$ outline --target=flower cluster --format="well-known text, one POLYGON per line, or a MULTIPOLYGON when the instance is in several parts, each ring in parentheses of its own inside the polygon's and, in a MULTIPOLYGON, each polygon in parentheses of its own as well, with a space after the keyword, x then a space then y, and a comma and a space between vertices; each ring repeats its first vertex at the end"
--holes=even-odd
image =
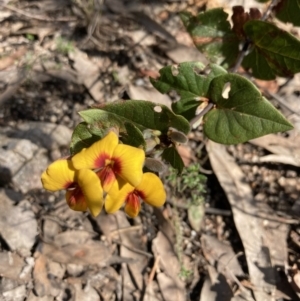
POLYGON ((145 159, 145 152, 141 149, 119 143, 117 135, 113 132, 109 132, 103 139, 96 142, 88 148, 85 148, 69 159, 61 159, 54 162, 48 166, 47 170, 43 172, 41 179, 44 188, 51 191, 66 190, 66 201, 70 208, 77 211, 85 211, 89 209, 92 215, 96 216, 101 212, 103 205, 108 213, 112 213, 120 209, 125 203, 124 211, 131 217, 136 217, 140 211, 141 205, 141 200, 153 206, 158 207, 164 204, 166 198, 166 194, 161 180, 154 174, 149 172, 143 174, 143 166, 145 159))

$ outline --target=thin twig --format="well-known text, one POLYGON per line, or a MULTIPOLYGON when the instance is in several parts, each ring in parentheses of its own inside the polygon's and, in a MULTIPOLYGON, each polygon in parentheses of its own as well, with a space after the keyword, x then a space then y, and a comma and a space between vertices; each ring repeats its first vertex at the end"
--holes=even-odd
POLYGON ((148 284, 152 282, 153 280, 158 267, 160 259, 160 256, 158 255, 155 260, 154 264, 149 275, 148 282, 148 284))
POLYGON ((18 14, 26 17, 31 19, 35 19, 40 21, 53 22, 66 22, 77 21, 77 19, 75 18, 66 17, 54 18, 49 18, 45 16, 40 16, 31 14, 26 12, 22 10, 9 5, 0 3, 0 7, 2 7, 17 13, 18 14))
POLYGON ((276 5, 277 5, 278 0, 272 0, 272 1, 265 12, 261 19, 263 21, 265 21, 269 16, 272 10, 275 6, 276 5))
POLYGON ((153 258, 153 255, 149 253, 136 248, 123 243, 118 240, 114 239, 112 239, 112 243, 113 242, 126 248, 131 251, 145 256, 149 258, 153 258))
POLYGON ((133 231, 141 229, 143 225, 141 223, 140 225, 132 226, 127 227, 118 229, 110 232, 109 235, 110 236, 114 236, 115 234, 119 234, 124 232, 133 231))

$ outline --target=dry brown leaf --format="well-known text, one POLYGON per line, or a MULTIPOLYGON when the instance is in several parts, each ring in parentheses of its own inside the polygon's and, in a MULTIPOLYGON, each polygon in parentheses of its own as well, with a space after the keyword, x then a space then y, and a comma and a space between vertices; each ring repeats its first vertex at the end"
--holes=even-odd
POLYGON ((259 158, 259 162, 276 162, 286 164, 290 164, 296 166, 300 166, 300 152, 299 148, 300 140, 300 136, 295 133, 295 134, 288 138, 273 134, 268 135, 248 141, 257 146, 263 147, 275 155, 270 155, 259 158))
POLYGON ((164 299, 164 301, 185 301, 186 299, 185 293, 186 294, 184 287, 178 287, 176 281, 164 273, 160 273, 157 275, 157 279, 159 284, 160 290, 164 299))
POLYGON ((103 96, 104 90, 103 92, 104 85, 103 81, 99 77, 100 71, 99 67, 88 58, 87 54, 77 49, 69 53, 69 57, 74 61, 74 67, 77 71, 79 80, 84 84, 95 101, 99 102, 103 101, 103 96))
POLYGON ((7 68, 12 65, 26 53, 27 49, 26 47, 20 47, 19 49, 12 53, 8 56, 3 56, 5 57, 0 58, 0 70, 3 70, 7 68))
POLYGON ((34 290, 36 294, 40 297, 46 296, 51 294, 51 285, 50 281, 48 277, 47 266, 47 258, 42 254, 38 252, 35 255, 36 258, 33 272, 34 284, 34 290))
POLYGON ((19 255, 9 252, 0 252, 0 276, 15 280, 20 280, 21 282, 20 276, 21 272, 25 265, 24 259, 19 256, 19 255))
POLYGON ((197 61, 201 62, 205 65, 207 65, 208 61, 204 55, 197 50, 195 46, 190 47, 188 46, 177 44, 179 45, 177 45, 166 52, 167 56, 171 59, 176 63, 180 63, 190 61, 197 61))
POLYGON ((119 210, 115 215, 119 229, 127 229, 127 231, 123 231, 118 234, 115 238, 119 241, 121 246, 120 251, 120 256, 126 258, 130 258, 135 259, 133 263, 128 264, 128 267, 138 289, 141 291, 143 290, 143 277, 141 277, 145 270, 148 264, 149 257, 144 255, 137 251, 145 252, 146 255, 146 245, 142 238, 142 227, 138 227, 134 229, 130 229, 130 224, 127 219, 125 213, 119 210))
POLYGON ((217 272, 224 274, 227 278, 232 279, 232 275, 241 276, 244 274, 238 262, 237 257, 232 248, 231 245, 227 244, 224 242, 218 240, 217 238, 203 234, 201 237, 201 243, 203 252, 206 259, 207 259, 211 266, 217 267, 217 272))
POLYGON ((179 277, 180 271, 180 264, 178 260, 177 256, 174 251, 173 246, 164 234, 160 230, 156 237, 152 242, 152 250, 156 258, 158 255, 160 258, 159 265, 163 270, 166 275, 170 277, 180 291, 183 290, 185 286, 183 282, 179 277))
POLYGON ((42 253, 48 257, 52 260, 56 262, 68 264, 68 263, 72 263, 80 265, 99 265, 99 266, 107 264, 111 258, 111 254, 107 248, 102 242, 90 240, 83 244, 70 244, 60 247, 50 244, 44 243, 42 246, 42 253))
POLYGON ((144 100, 148 100, 157 103, 165 105, 169 107, 171 107, 171 100, 169 96, 168 95, 159 93, 156 89, 152 88, 141 87, 139 86, 129 85, 127 92, 131 99, 144 100))
POLYGON ((209 141, 207 148, 212 167, 221 185, 224 190, 231 205, 235 224, 240 235, 244 248, 251 281, 255 287, 253 292, 257 301, 272 300, 276 290, 276 270, 275 266, 283 268, 286 261, 286 243, 287 227, 271 219, 274 213, 265 203, 255 203, 250 186, 244 180, 244 174, 235 162, 233 158, 228 154, 225 147, 216 143, 209 141))

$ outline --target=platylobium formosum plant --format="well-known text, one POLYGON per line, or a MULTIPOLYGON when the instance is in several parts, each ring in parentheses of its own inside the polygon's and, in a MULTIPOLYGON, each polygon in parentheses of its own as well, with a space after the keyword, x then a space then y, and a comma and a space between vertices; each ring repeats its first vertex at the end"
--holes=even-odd
POLYGON ((179 173, 183 172, 184 165, 177 149, 178 145, 186 142, 192 126, 198 125, 204 136, 220 144, 238 144, 271 133, 292 130, 292 125, 261 93, 252 82, 245 77, 231 72, 238 70, 241 64, 249 76, 267 80, 273 79, 277 76, 290 77, 300 71, 300 41, 289 33, 278 28, 272 21, 274 17, 284 22, 289 22, 299 25, 300 0, 286 0, 273 7, 272 1, 267 12, 263 15, 255 7, 246 13, 241 6, 233 8, 232 25, 229 21, 227 13, 221 8, 206 11, 194 16, 186 12, 181 14, 181 19, 199 51, 205 54, 210 62, 207 66, 200 62, 187 62, 162 68, 159 77, 151 80, 152 85, 161 93, 177 92, 179 100, 173 103, 171 108, 164 105, 155 103, 155 99, 147 100, 128 100, 96 105, 79 113, 83 120, 74 130, 70 147, 70 157, 56 161, 49 166, 42 176, 44 188, 53 191, 66 189, 66 200, 71 209, 83 211, 88 209, 96 217, 104 207, 111 214, 124 206, 125 213, 134 218, 141 210, 141 200, 153 206, 162 206, 166 199, 166 194, 161 180, 158 175, 167 162, 179 173))

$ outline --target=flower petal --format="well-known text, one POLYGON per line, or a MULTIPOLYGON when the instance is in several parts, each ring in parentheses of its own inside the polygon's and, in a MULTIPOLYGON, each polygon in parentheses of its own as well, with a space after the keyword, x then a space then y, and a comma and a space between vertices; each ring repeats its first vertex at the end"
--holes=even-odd
POLYGON ((116 176, 109 164, 108 165, 100 170, 97 174, 101 181, 102 186, 104 191, 107 192, 110 190, 113 184, 116 180, 116 176))
POLYGON ((76 179, 78 184, 81 189, 87 204, 87 205, 93 216, 97 216, 101 211, 103 206, 103 190, 101 185, 100 180, 96 174, 92 171, 88 169, 80 169, 76 174, 76 179))
POLYGON ((141 182, 143 174, 142 170, 145 159, 145 152, 141 149, 127 145, 120 144, 115 148, 112 159, 115 163, 113 168, 115 173, 121 177, 127 182, 128 182, 133 186, 137 186, 141 182))
POLYGON ((69 190, 66 191, 66 195, 65 196, 67 203, 72 210, 79 211, 86 211, 88 207, 84 196, 80 188, 81 187, 76 187, 75 189, 69 190))
POLYGON ((41 177, 41 180, 44 188, 51 191, 55 191, 59 190, 66 189, 75 181, 75 171, 70 160, 62 159, 56 161, 49 165, 46 171, 44 171, 41 177))
POLYGON ((126 202, 128 195, 134 191, 134 187, 132 186, 128 183, 124 182, 122 179, 118 179, 118 180, 114 182, 106 197, 105 202, 105 209, 107 213, 113 213, 120 209, 125 202, 126 202))
POLYGON ((136 188, 140 196, 143 200, 145 202, 150 205, 155 207, 159 207, 163 205, 165 203, 166 199, 166 193, 163 184, 158 176, 157 176, 153 173, 149 172, 143 174, 143 177, 141 182, 136 188))
POLYGON ((141 204, 139 196, 137 193, 131 193, 127 198, 127 200, 124 209, 125 213, 132 218, 135 218, 139 213, 141 209, 141 204))
POLYGON ((109 132, 104 138, 92 144, 89 148, 85 148, 71 158, 73 164, 76 169, 85 169, 83 168, 91 169, 95 169, 100 168, 105 166, 106 160, 111 158, 113 153, 115 149, 118 144, 118 139, 117 135, 113 132, 109 132))

